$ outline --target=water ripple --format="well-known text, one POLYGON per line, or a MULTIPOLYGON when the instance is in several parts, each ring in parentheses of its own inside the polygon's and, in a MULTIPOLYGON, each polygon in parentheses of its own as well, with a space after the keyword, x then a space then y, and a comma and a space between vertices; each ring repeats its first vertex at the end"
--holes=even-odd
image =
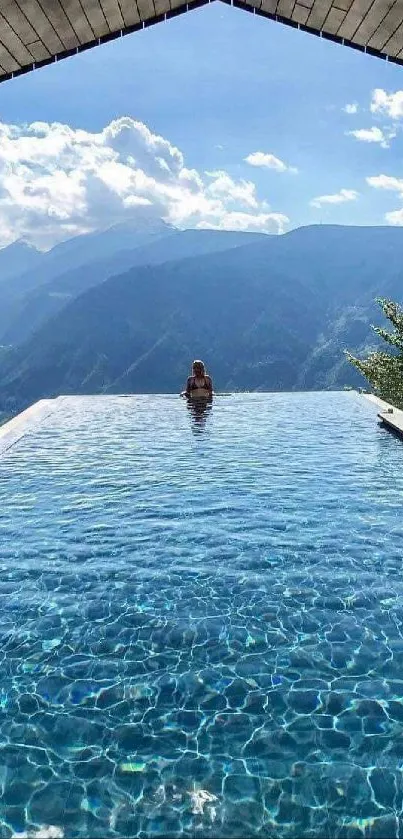
POLYGON ((351 394, 269 394, 217 398, 212 409, 191 411, 173 397, 72 397, 0 458, 0 789, 0 838, 16 835, 67 837, 301 837, 398 837, 403 829, 403 700, 402 445, 377 425, 375 407, 351 394))

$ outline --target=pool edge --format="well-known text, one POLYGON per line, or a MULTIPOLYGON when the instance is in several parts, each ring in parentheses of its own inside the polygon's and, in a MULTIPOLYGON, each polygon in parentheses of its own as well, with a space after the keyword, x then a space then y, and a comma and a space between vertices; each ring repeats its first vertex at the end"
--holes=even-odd
POLYGON ((66 397, 60 396, 55 398, 43 399, 38 401, 5 423, 0 428, 0 457, 27 434, 34 426, 36 427, 55 411, 61 401, 66 397))
POLYGON ((381 408, 377 415, 383 427, 403 440, 403 410, 398 409, 373 394, 364 394, 365 397, 380 408, 381 408))
MULTIPOLYGON (((25 436, 34 427, 39 425, 59 407, 62 402, 69 398, 66 394, 39 400, 5 423, 0 428, 0 457, 25 436)), ((359 394, 355 391, 356 395, 361 395, 380 409, 378 417, 382 425, 389 431, 396 434, 403 439, 403 411, 395 408, 388 403, 373 394, 359 394)), ((134 394, 123 394, 126 396, 134 394)), ((339 393, 344 391, 335 391, 339 393)))

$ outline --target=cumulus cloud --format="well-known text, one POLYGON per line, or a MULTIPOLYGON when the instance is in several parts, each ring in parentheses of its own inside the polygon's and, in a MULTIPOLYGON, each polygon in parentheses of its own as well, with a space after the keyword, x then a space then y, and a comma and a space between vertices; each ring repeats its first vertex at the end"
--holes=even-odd
POLYGON ((392 211, 385 213, 385 219, 388 224, 394 226, 403 226, 403 209, 392 211))
POLYGON ((342 188, 339 193, 319 196, 311 200, 310 203, 311 207, 320 208, 324 205, 336 205, 347 202, 352 201, 357 199, 359 195, 356 191, 342 188))
POLYGON ((251 182, 242 179, 236 183, 225 171, 219 170, 204 173, 212 180, 208 188, 208 192, 211 197, 223 198, 230 202, 238 203, 239 202, 252 209, 258 209, 259 203, 256 194, 256 186, 251 182))
POLYGON ((244 160, 247 163, 252 166, 257 167, 269 168, 282 173, 287 171, 292 173, 296 173, 298 169, 289 166, 280 159, 272 154, 258 151, 248 155, 244 160))
POLYGON ((392 119, 397 120, 403 117, 403 90, 399 90, 393 93, 388 93, 382 89, 375 89, 372 94, 372 96, 370 108, 372 113, 379 113, 387 115, 392 119))
MULTIPOLYGON (((271 227, 278 232, 283 232, 290 221, 286 215, 279 213, 262 213, 252 216, 249 214, 239 212, 226 213, 219 225, 218 229, 257 232, 267 232, 271 227)), ((197 227, 207 229, 217 229, 217 225, 213 225, 208 222, 201 222, 197 227)))
POLYGON ((355 102, 350 104, 346 104, 346 105, 343 109, 343 110, 346 114, 353 115, 357 113, 358 111, 358 106, 355 102))
POLYGON ((348 136, 353 136, 360 141, 370 143, 378 143, 383 148, 389 148, 389 141, 395 137, 396 133, 393 131, 388 131, 386 135, 378 126, 374 126, 368 129, 360 129, 347 132, 348 136))
POLYGON ((35 122, 27 126, 0 124, 0 244, 4 245, 20 237, 44 248, 69 237, 113 224, 139 213, 161 218, 180 228, 195 227, 282 232, 288 223, 286 215, 272 211, 266 202, 258 197, 255 185, 250 181, 233 179, 224 170, 202 173, 186 166, 182 152, 167 139, 154 133, 144 124, 126 116, 113 121, 100 132, 89 132, 58 123, 35 122))
POLYGON ((403 198, 403 180, 392 176, 381 174, 382 175, 367 177, 366 180, 371 187, 400 192, 403 198))
MULTIPOLYGON (((367 177, 366 180, 369 186, 378 189, 388 190, 399 194, 399 196, 403 201, 403 179, 402 179, 382 174, 375 176, 367 177)), ((385 213, 385 220, 388 224, 396 226, 403 226, 403 208, 385 213)))

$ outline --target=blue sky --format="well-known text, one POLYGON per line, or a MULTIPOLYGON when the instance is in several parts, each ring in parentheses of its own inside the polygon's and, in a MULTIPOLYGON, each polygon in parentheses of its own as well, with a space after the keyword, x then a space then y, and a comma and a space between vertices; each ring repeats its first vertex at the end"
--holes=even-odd
POLYGON ((403 217, 384 215, 401 211, 403 190, 401 179, 403 105, 397 92, 403 89, 403 68, 219 3, 207 6, 0 85, 0 123, 21 126, 34 122, 57 123, 94 133, 101 132, 112 121, 127 116, 147 126, 151 133, 162 136, 182 153, 186 167, 196 170, 203 178, 205 172, 226 172, 234 183, 253 182, 260 201, 273 212, 289 219, 284 229, 316 222, 355 224, 403 223, 403 217), (265 156, 266 165, 252 166, 245 158, 258 152, 265 156), (319 207, 310 205, 315 197, 341 195, 339 202, 319 201, 319 207), (273 168, 273 156, 298 173, 273 168), (347 104, 357 104, 357 112, 348 114, 343 110, 347 104), (361 140, 347 132, 365 130, 361 140), (386 92, 376 100, 374 90, 386 92))

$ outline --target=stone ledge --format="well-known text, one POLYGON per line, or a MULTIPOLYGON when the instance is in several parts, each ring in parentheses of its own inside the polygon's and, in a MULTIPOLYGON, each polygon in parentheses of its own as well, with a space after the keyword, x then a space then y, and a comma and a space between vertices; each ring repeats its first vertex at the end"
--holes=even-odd
POLYGON ((377 405, 381 409, 378 414, 378 417, 384 427, 403 438, 403 411, 394 407, 385 401, 372 394, 365 394, 366 398, 377 405))
POLYGON ((10 449, 16 443, 35 427, 46 419, 59 405, 64 396, 51 399, 44 399, 37 402, 10 420, 0 427, 0 456, 10 449))
POLYGON ((403 438, 403 411, 395 408, 391 408, 391 409, 378 413, 378 417, 383 425, 396 434, 403 438))
POLYGON ((373 403, 377 406, 383 411, 387 411, 393 407, 388 403, 373 394, 362 394, 365 398, 373 403))

